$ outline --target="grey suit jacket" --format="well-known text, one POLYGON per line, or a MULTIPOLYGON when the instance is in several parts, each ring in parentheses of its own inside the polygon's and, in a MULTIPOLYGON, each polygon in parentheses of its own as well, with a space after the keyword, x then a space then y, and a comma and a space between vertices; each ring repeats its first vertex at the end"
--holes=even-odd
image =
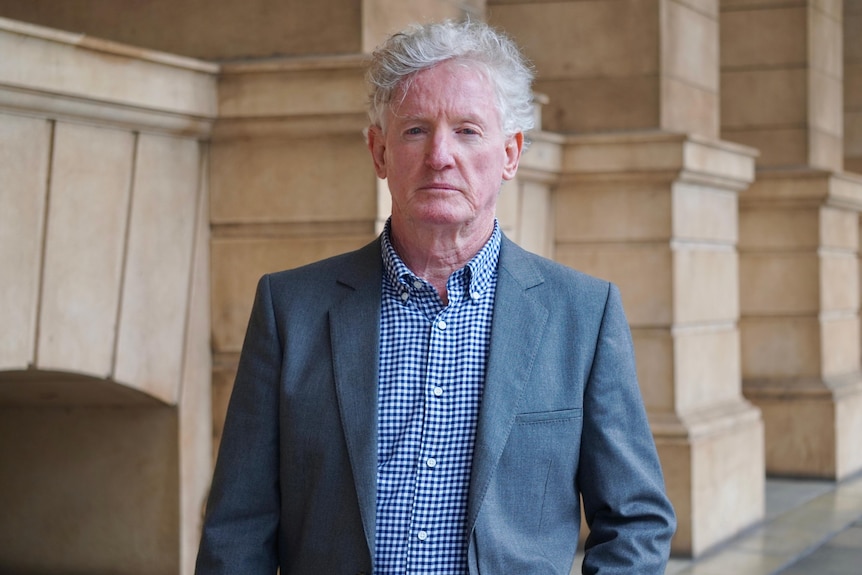
MULTIPOLYGON (((580 528, 580 495, 589 530, 583 573, 662 574, 675 524, 637 384, 630 334, 616 287, 528 253, 504 238, 501 249, 489 358, 475 446, 468 509, 470 574, 570 574, 580 528)), ((197 562, 197 574, 273 574, 280 565, 282 575, 349 575, 371 573, 375 531, 377 374, 382 265, 378 240, 362 249, 304 267, 262 277, 259 284, 225 424, 197 562)))

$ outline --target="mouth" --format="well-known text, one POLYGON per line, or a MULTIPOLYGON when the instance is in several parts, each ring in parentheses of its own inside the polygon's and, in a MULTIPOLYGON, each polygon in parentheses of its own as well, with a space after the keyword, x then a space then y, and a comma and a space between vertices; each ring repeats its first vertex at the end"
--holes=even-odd
POLYGON ((429 191, 458 192, 459 188, 453 185, 444 183, 435 183, 437 182, 424 185, 419 188, 420 190, 429 191))

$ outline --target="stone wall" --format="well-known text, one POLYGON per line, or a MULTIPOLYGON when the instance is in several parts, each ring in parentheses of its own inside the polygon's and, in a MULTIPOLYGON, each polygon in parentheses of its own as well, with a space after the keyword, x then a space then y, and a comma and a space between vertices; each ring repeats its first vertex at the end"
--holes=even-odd
POLYGON ((202 501, 208 485, 210 464, 209 237, 206 140, 215 111, 215 66, 0 19, 0 52, 16 56, 0 60, 0 264, 7 271, 0 280, 0 326, 0 461, 0 503, 6 511, 0 518, 0 572, 51 572, 174 573, 188 570, 196 548, 202 501))

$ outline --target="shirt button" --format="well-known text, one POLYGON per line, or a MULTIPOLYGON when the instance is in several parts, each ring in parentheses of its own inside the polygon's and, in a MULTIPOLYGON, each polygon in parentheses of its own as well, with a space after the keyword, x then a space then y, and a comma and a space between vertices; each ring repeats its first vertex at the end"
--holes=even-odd
POLYGON ((437 324, 438 329, 443 330, 445 330, 447 326, 447 324, 444 320, 440 320, 437 324))
POLYGON ((418 532, 417 537, 420 541, 426 541, 428 537, 428 533, 423 530, 418 532))
POLYGON ((427 466, 431 468, 435 467, 437 463, 436 459, 432 457, 433 458, 428 458, 426 462, 427 466))
POLYGON ((423 287, 423 283, 419 280, 415 280, 413 283, 414 288, 418 289, 423 287))
POLYGON ((440 387, 435 387, 433 390, 433 394, 437 397, 439 397, 443 395, 443 389, 440 387))
POLYGON ((406 292, 402 292, 400 296, 401 300, 406 302, 409 298, 409 294, 405 291, 406 292))
POLYGON ((477 292, 472 292, 470 295, 470 297, 474 300, 478 300, 481 296, 481 294, 477 292))

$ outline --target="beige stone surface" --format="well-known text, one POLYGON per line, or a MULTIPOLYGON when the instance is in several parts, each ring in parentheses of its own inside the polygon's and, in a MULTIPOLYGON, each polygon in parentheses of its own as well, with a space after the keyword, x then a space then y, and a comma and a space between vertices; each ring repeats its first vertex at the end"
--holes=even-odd
POLYGON ((585 245, 557 242, 555 259, 563 264, 613 282, 619 286, 629 322, 632 326, 645 326, 668 325, 673 321, 673 254, 668 245, 659 243, 607 243, 591 245, 585 245))
POLYGON ((642 132, 632 132, 567 136, 564 141, 561 169, 565 176, 564 183, 571 182, 578 185, 582 180, 591 182, 607 180, 613 182, 629 179, 651 185, 657 182, 668 184, 678 179, 701 183, 705 180, 723 189, 736 190, 744 189, 754 178, 754 160, 756 150, 728 142, 705 139, 697 136, 650 131, 642 132), (587 175, 596 177, 587 180, 587 175))
POLYGON ((215 354, 212 378, 211 404, 212 432, 212 452, 213 464, 216 459, 224 426, 227 410, 237 371, 238 359, 238 354, 215 354))
POLYGON ((500 190, 497 201, 496 218, 497 216, 501 230, 517 243, 519 238, 520 220, 520 199, 522 192, 522 183, 517 179, 507 181, 503 181, 500 190))
POLYGON ((816 315, 804 316, 769 317, 748 317, 744 311, 739 323, 741 339, 743 379, 774 379, 806 377, 811 378, 820 377, 822 372, 821 340, 822 335, 820 323, 816 315))
MULTIPOLYGON (((858 163, 862 157, 862 109, 859 111, 853 111, 845 112, 844 119, 844 140, 845 162, 847 162, 845 169, 859 173, 859 169, 851 169, 849 166, 850 162, 855 162, 854 165, 858 165, 858 163)), ((862 81, 859 85, 862 86, 862 81)))
POLYGON ((711 420, 716 429, 709 433, 682 440, 672 435, 656 434, 656 443, 664 471, 667 490, 677 514, 678 528, 672 543, 672 554, 679 556, 698 556, 735 534, 761 520, 764 514, 763 437, 763 424, 752 410, 747 410, 707 416, 703 420, 711 420))
POLYGON ((835 407, 836 419, 836 440, 837 444, 836 451, 836 477, 840 479, 848 477, 862 469, 862 452, 859 448, 858 438, 862 436, 862 394, 857 383, 855 391, 843 397, 835 407))
POLYGON ((228 118, 253 118, 300 115, 365 113, 366 93, 364 82, 365 58, 357 55, 335 57, 300 58, 281 58, 247 62, 227 63, 222 65, 218 85, 218 108, 220 120, 228 118))
POLYGON ((536 182, 524 181, 521 185, 520 195, 518 241, 519 245, 530 251, 549 258, 553 258, 554 228, 553 210, 551 202, 552 192, 547 184, 536 182))
POLYGON ((0 62, 0 86, 13 86, 88 99, 93 99, 148 109, 158 109, 174 113, 212 117, 216 114, 215 73, 218 68, 212 64, 110 43, 73 34, 20 24, 0 17, 0 53, 15 54, 15 58, 3 58, 0 62))
POLYGON ((691 471, 695 478, 692 498, 696 519, 693 531, 693 549, 697 555, 721 542, 731 534, 739 533, 763 519, 765 507, 764 438, 763 425, 759 418, 752 418, 749 411, 728 420, 728 428, 712 437, 708 436, 696 441, 693 447, 691 471))
MULTIPOLYGON (((564 243, 581 243, 611 241, 667 241, 672 236, 674 197, 666 183, 623 182, 619 183, 589 183, 561 186, 555 195, 554 218, 555 240, 564 243)), ((685 206, 680 206, 680 210, 686 211, 685 206)))
MULTIPOLYGON (((795 5, 758 3, 744 9, 722 10, 720 32, 721 65, 723 69, 730 69, 750 67, 782 67, 807 63, 808 53, 804 40, 806 32, 807 11, 803 4, 795 5)), ((722 0, 721 4, 723 9, 728 5, 727 0, 722 0)))
POLYGON ((804 128, 767 128, 763 129, 755 128, 732 129, 722 127, 722 137, 734 142, 745 145, 758 150, 759 154, 757 161, 758 167, 767 167, 805 165, 809 161, 808 148, 808 130, 804 128))
POLYGON ((795 68, 772 68, 760 70, 741 69, 737 70, 724 68, 721 75, 721 121, 723 130, 759 127, 764 129, 793 128, 800 124, 805 125, 808 121, 808 94, 809 86, 807 70, 795 68))
POLYGON ((821 348, 822 362, 821 372, 823 377, 840 376, 860 371, 860 323, 858 309, 850 312, 828 316, 822 320, 821 348))
POLYGON ((854 210, 827 207, 820 209, 820 243, 823 247, 855 251, 859 248, 860 237, 858 225, 859 221, 859 213, 854 210))
MULTIPOLYGON (((765 204, 751 206, 747 205, 740 210, 739 219, 740 239, 739 237, 740 252, 763 250, 773 251, 779 249, 801 251, 814 251, 820 245, 822 229, 820 211, 817 207, 803 206, 794 206, 778 209, 765 204)), ((749 290, 742 290, 744 294, 749 290)))
POLYGON ((674 360, 674 342, 669 329, 642 327, 632 325, 631 330, 637 365, 637 373, 643 399, 648 413, 673 413, 676 409, 677 394, 676 383, 676 374, 674 360))
POLYGON ((812 68, 840 81, 842 77, 843 61, 843 34, 842 17, 840 7, 837 14, 832 14, 812 6, 808 11, 807 39, 809 44, 809 62, 812 68))
MULTIPOLYGON (((189 295, 188 321, 185 333, 182 380, 179 397, 179 446, 180 500, 179 504, 180 546, 179 575, 192 575, 200 537, 204 506, 210 483, 212 463, 212 360, 210 317, 210 269, 209 245, 210 235, 208 195, 200 192, 197 199, 193 261, 191 263, 191 287, 189 295)), ((202 190, 206 190, 207 163, 203 161, 201 167, 202 190)))
POLYGON ((858 251, 842 251, 821 249, 820 264, 820 309, 825 312, 837 311, 858 314, 860 305, 859 264, 858 251))
POLYGON ((719 96, 717 91, 707 90, 673 78, 661 78, 661 128, 671 132, 696 134, 710 138, 717 138, 719 129, 719 96))
POLYGON ((238 352, 241 347, 253 300, 257 281, 265 273, 291 268, 361 247, 373 238, 369 224, 369 235, 353 236, 229 238, 214 238, 211 243, 212 255, 212 294, 213 349, 217 352, 238 352))
POLYGON ((362 51, 369 53, 389 35, 417 22, 430 22, 451 19, 457 20, 467 16, 482 20, 484 9, 484 0, 474 0, 466 2, 455 0, 428 0, 420 2, 404 2, 400 0, 362 0, 362 51))
POLYGON ((0 465, 0 540, 0 563, 5 571, 15 573, 113 573, 119 575, 146 573, 165 575, 177 573, 179 517, 177 451, 177 411, 168 407, 139 408, 24 408, 0 409, 0 460, 15 463, 0 465))
POLYGON ((695 240, 719 243, 727 245, 735 245, 738 238, 739 217, 737 208, 738 196, 736 192, 709 186, 680 182, 673 185, 673 206, 672 211, 673 237, 686 240, 695 240))
POLYGON ((836 478, 836 436, 835 413, 836 405, 832 397, 809 398, 802 397, 775 399, 749 397, 762 411, 765 424, 766 469, 771 474, 827 478, 836 478))
POLYGON ((504 29, 512 35, 535 65, 541 79, 586 78, 590 79, 647 76, 655 77, 659 71, 659 1, 608 0, 601 2, 565 2, 540 3, 526 2, 488 5, 487 15, 489 23, 504 29))
POLYGON ((240 222, 277 222, 352 221, 375 218, 376 212, 376 180, 368 152, 360 133, 347 135, 293 139, 272 138, 218 142, 212 145, 212 172, 211 176, 212 218, 213 223, 240 222))
POLYGON ((741 370, 739 344, 739 333, 735 324, 730 322, 722 325, 690 328, 681 327, 675 328, 673 338, 674 352, 673 356, 674 366, 675 411, 679 413, 690 413, 720 405, 731 404, 740 400, 741 394, 741 370))
POLYGON ((808 165, 816 168, 841 172, 843 169, 843 138, 839 135, 832 134, 824 132, 818 129, 811 129, 808 133, 808 144, 809 150, 808 165))
POLYGON ((58 123, 55 129, 44 264, 44 273, 36 367, 107 377, 112 373, 122 272, 122 264, 129 207, 129 194, 135 136, 126 132, 58 123))
POLYGON ((810 72, 809 105, 810 125, 819 131, 840 138, 843 130, 843 84, 841 76, 836 77, 813 68, 810 72))
POLYGON ((743 252, 740 256, 740 298, 742 315, 782 315, 815 314, 820 310, 821 300, 820 261, 815 252, 743 252))
POLYGON ((549 102, 543 110, 543 130, 581 133, 634 130, 655 128, 660 123, 661 103, 660 83, 657 76, 633 76, 629 77, 600 76, 591 78, 561 79, 537 79, 533 89, 549 96, 549 102))
POLYGON ((197 141, 167 137, 140 135, 137 147, 123 285, 114 376, 118 381, 142 390, 172 405, 178 402, 182 377, 184 343, 188 317, 190 273, 200 184, 201 152, 197 141))
POLYGON ((116 3, 97 0, 69 0, 59 3, 48 0, 23 1, 7 0, 0 3, 0 12, 3 16, 158 50, 200 58, 217 60, 244 57, 267 57, 277 54, 351 53, 360 50, 362 3, 337 0, 321 0, 311 3, 300 0, 221 0, 216 10, 208 0, 149 0, 144 3, 116 3), (206 15, 205 25, 201 25, 201 15, 206 15))
POLYGON ((678 244, 672 249, 673 257, 673 320, 680 323, 733 322, 739 316, 738 275, 737 255, 732 246, 710 246, 709 248, 691 245, 678 244))
POLYGON ((24 369, 34 363, 37 323, 37 306, 40 282, 51 127, 49 123, 43 120, 0 113, 0 219, 0 269, 5 270, 0 279, 0 325, 5 326, 0 333, 0 369, 24 369))
MULTIPOLYGON (((717 95, 719 85, 719 39, 718 20, 715 15, 702 12, 695 7, 681 2, 666 0, 660 10, 662 24, 660 33, 661 41, 662 64, 661 73, 689 85, 695 86, 717 95)), ((717 124, 710 133, 717 134, 717 124)))

